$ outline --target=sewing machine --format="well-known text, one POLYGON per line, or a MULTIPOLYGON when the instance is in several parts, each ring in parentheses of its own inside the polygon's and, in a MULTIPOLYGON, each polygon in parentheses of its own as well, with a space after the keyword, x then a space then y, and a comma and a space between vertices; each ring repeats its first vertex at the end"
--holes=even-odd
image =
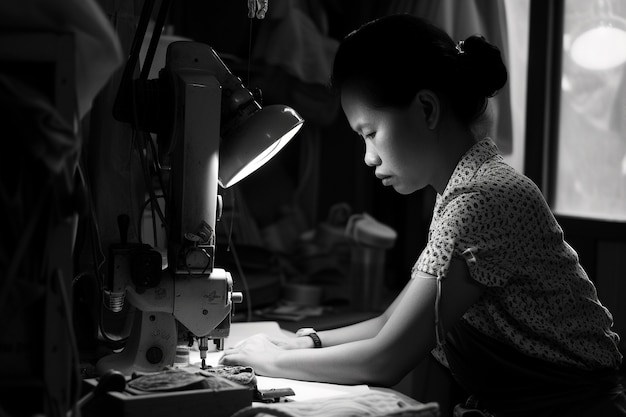
MULTIPOLYGON (((159 166, 169 174, 169 186, 166 190, 167 267, 162 270, 162 256, 153 248, 144 244, 122 244, 112 249, 110 256, 110 275, 108 292, 111 310, 120 311, 124 303, 130 303, 136 310, 132 329, 123 351, 101 358, 95 367, 99 374, 113 368, 127 375, 135 371, 156 371, 174 363, 181 328, 197 341, 203 363, 211 339, 221 350, 229 334, 233 304, 243 302, 242 294, 233 290, 233 280, 229 272, 215 267, 216 224, 221 214, 221 197, 218 193, 218 185, 224 188, 231 186, 265 163, 295 135, 302 125, 303 119, 289 107, 278 105, 262 107, 258 101, 229 70, 214 50, 208 45, 187 41, 173 42, 167 49, 166 62, 157 79, 147 80, 145 63, 140 79, 132 79, 141 43, 151 11, 143 10, 134 44, 125 69, 114 108, 114 115, 118 120, 132 124, 139 131, 157 133, 159 166)), ((159 36, 164 16, 160 11, 150 47, 159 36)), ((149 48, 146 62, 149 67, 154 50, 149 48)))

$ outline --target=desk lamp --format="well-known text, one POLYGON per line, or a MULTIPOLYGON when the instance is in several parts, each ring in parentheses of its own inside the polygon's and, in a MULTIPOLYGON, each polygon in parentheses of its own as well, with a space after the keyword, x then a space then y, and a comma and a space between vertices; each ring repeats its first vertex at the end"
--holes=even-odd
MULTIPOLYGON (((135 40, 122 79, 114 107, 114 116, 117 120, 133 124, 137 130, 157 134, 159 164, 169 167, 169 184, 166 205, 168 243, 167 268, 161 271, 161 254, 144 246, 131 250, 120 250, 110 256, 112 275, 109 291, 114 294, 125 294, 125 300, 135 308, 133 327, 123 351, 101 358, 96 367, 98 374, 113 369, 128 375, 135 371, 156 371, 173 364, 178 340, 178 326, 182 324, 198 341, 203 367, 209 340, 213 340, 219 350, 223 349, 224 338, 229 336, 232 305, 243 300, 242 293, 233 292, 233 282, 230 273, 214 266, 215 244, 215 224, 219 219, 222 205, 217 186, 230 187, 261 166, 285 146, 303 125, 303 119, 291 108, 279 104, 263 108, 239 78, 231 73, 215 51, 208 45, 189 41, 174 42, 168 46, 165 65, 157 79, 147 80, 148 68, 144 67, 140 77, 132 80, 141 41, 151 10, 148 0, 144 6, 135 40)), ((157 42, 163 20, 163 9, 169 5, 164 1, 155 27, 151 45, 157 42)), ((149 65, 151 52, 149 48, 145 63, 149 65)))

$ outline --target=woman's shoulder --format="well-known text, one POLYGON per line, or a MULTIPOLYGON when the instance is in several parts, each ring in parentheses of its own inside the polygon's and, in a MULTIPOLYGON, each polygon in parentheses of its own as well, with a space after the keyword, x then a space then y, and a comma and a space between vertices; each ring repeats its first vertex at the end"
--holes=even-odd
POLYGON ((474 175, 465 182, 452 186, 448 193, 451 198, 457 198, 464 195, 465 196, 474 195, 474 198, 482 198, 488 201, 503 202, 510 203, 535 201, 543 204, 544 200, 543 195, 538 187, 532 180, 509 165, 500 158, 494 158, 482 164, 480 168, 475 171, 474 175))

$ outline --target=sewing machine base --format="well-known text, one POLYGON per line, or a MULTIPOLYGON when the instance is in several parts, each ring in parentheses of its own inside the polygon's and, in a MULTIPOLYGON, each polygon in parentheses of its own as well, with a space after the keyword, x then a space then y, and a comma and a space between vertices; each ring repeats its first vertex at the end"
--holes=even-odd
MULTIPOLYGON (((213 417, 229 417, 237 411, 252 404, 253 392, 250 388, 224 379, 225 387, 218 390, 210 389, 200 389, 183 391, 152 393, 136 395, 127 391, 121 392, 109 392, 96 397, 83 408, 82 413, 83 417, 166 417, 186 415, 209 415, 213 417)), ((98 383, 96 379, 84 379, 83 383, 84 393, 90 392, 98 383)))

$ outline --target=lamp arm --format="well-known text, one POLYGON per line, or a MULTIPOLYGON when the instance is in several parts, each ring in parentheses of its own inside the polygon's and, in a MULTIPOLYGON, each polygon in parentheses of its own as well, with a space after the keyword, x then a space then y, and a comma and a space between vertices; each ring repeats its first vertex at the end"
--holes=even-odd
MULTIPOLYGON (((162 0, 155 23, 149 46, 148 47, 141 72, 140 79, 147 80, 158 45, 163 28, 165 26, 165 22, 172 0, 162 0)), ((140 45, 140 47, 143 43, 143 39, 140 45)), ((139 53, 139 49, 138 47, 137 53, 139 53)))
POLYGON ((170 8, 171 0, 162 0, 159 9, 153 30, 150 43, 146 54, 139 80, 133 78, 138 64, 141 50, 145 36, 153 11, 155 0, 145 0, 143 5, 138 24, 120 82, 113 107, 113 116, 118 121, 137 125, 142 123, 136 118, 137 111, 152 100, 143 93, 144 89, 141 85, 146 83, 166 18, 170 8), (133 85, 137 83, 142 84, 138 87, 133 85))

